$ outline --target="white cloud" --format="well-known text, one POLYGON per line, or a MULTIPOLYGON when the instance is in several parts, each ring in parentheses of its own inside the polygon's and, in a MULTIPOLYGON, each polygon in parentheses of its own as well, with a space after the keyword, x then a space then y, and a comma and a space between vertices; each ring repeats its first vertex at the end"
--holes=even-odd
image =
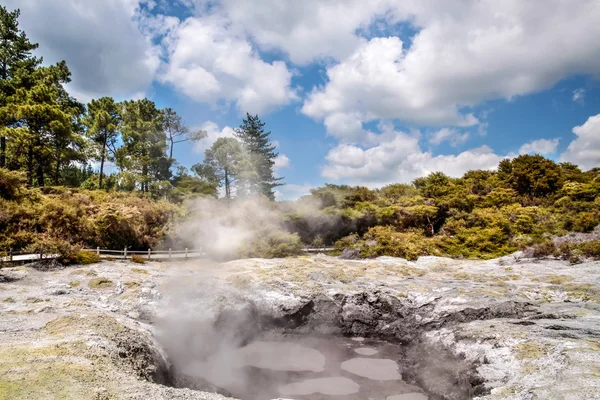
POLYGON ((362 40, 357 34, 357 29, 367 27, 375 18, 388 10, 389 0, 375 0, 371 1, 355 0, 314 0, 292 1, 270 0, 225 0, 211 3, 210 9, 207 8, 204 0, 191 1, 197 5, 197 11, 200 15, 209 11, 228 19, 234 27, 249 35, 262 50, 279 50, 289 55, 291 61, 297 64, 306 64, 316 59, 325 58, 342 59, 351 53, 362 40))
POLYGON ((287 200, 294 200, 302 196, 310 194, 310 190, 314 188, 314 186, 309 184, 300 185, 296 184, 285 184, 284 186, 278 187, 275 191, 276 200, 280 201, 287 200))
POLYGON ((555 138, 553 139, 541 139, 529 142, 521 146, 519 150, 519 154, 536 154, 547 155, 556 154, 559 142, 559 138, 555 138))
POLYGON ((160 62, 157 48, 152 45, 151 41, 140 32, 134 19, 138 9, 139 0, 112 0, 98 1, 76 0, 6 0, 2 3, 10 9, 18 8, 21 10, 20 25, 33 42, 40 42, 40 47, 36 54, 42 55, 47 63, 66 60, 72 74, 72 82, 68 87, 70 92, 80 100, 86 102, 93 98, 107 95, 119 98, 127 98, 134 94, 146 91, 150 85, 160 62))
POLYGON ((283 61, 268 63, 260 58, 247 39, 236 34, 227 21, 215 16, 201 18, 191 17, 180 23, 166 38, 164 42, 169 59, 160 76, 160 80, 171 85, 195 101, 214 104, 220 100, 233 101, 240 112, 260 113, 272 108, 285 105, 296 99, 296 95, 290 86, 292 74, 283 61))
POLYGON ((583 104, 585 101, 585 94, 586 92, 584 88, 578 88, 573 91, 572 101, 577 102, 583 104))
POLYGON ((429 143, 436 145, 438 145, 445 141, 450 142, 452 146, 456 146, 463 143, 467 141, 469 137, 469 133, 467 132, 461 134, 458 130, 450 128, 443 128, 433 134, 429 140, 429 143))
POLYGON ((418 177, 427 175, 432 172, 441 171, 451 176, 459 177, 465 172, 472 169, 493 169, 505 157, 495 154, 489 147, 484 146, 466 151, 456 155, 441 155, 435 156, 430 152, 425 152, 420 148, 418 138, 413 135, 397 131, 392 131, 390 126, 384 126, 383 135, 391 139, 364 149, 355 145, 341 144, 330 151, 326 158, 327 163, 322 170, 322 176, 327 179, 337 181, 342 180, 351 184, 358 184, 370 187, 379 187, 392 182, 409 182, 418 177))
POLYGON ((584 124, 573 128, 573 133, 578 137, 570 143, 566 151, 561 154, 560 160, 570 162, 579 165, 582 169, 587 170, 596 167, 600 167, 600 114, 590 117, 584 124))
POLYGON ((229 137, 234 137, 235 130, 227 125, 223 129, 219 129, 218 124, 211 121, 207 121, 197 128, 204 131, 208 134, 206 138, 195 143, 194 150, 198 153, 203 153, 206 149, 210 148, 215 141, 220 138, 229 137))
MULTIPOLYGON (((331 116, 352 116, 355 128, 347 136, 355 135, 359 129, 357 124, 384 118, 396 118, 417 124, 463 126, 476 124, 478 120, 468 111, 469 107, 491 99, 519 96, 549 88, 562 78, 575 74, 600 74, 600 41, 596 40, 600 33, 600 8, 595 0, 571 2, 557 0, 530 2, 526 5, 520 0, 447 1, 443 2, 409 0, 402 2, 389 2, 390 13, 399 21, 409 21, 420 30, 409 46, 397 37, 381 37, 362 42, 352 54, 326 70, 330 81, 323 87, 315 88, 303 105, 302 112, 315 119, 327 121, 331 116)), ((331 132, 338 137, 341 133, 331 132)))
POLYGON ((284 154, 280 154, 275 158, 274 163, 274 169, 278 169, 287 168, 291 166, 290 159, 284 154))

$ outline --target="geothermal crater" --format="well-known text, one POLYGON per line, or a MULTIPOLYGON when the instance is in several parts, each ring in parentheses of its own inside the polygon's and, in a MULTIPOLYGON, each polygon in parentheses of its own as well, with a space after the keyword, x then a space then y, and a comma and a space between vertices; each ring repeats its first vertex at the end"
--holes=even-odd
POLYGON ((222 263, 200 262, 133 265, 128 263, 106 262, 84 267, 39 270, 32 266, 2 269, 0 282, 0 399, 222 399, 226 396, 248 399, 434 399, 600 399, 600 262, 571 265, 564 261, 523 259, 518 255, 487 261, 465 261, 425 257, 416 262, 384 257, 373 260, 352 261, 323 256, 268 260, 254 259, 222 263))

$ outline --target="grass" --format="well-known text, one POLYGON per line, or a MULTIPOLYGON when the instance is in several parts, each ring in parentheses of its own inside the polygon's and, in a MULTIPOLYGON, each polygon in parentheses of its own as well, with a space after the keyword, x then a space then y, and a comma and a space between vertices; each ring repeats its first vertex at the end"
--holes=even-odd
POLYGON ((134 263, 141 264, 145 264, 147 260, 142 256, 135 254, 131 256, 130 261, 134 263))
POLYGON ((537 342, 533 341, 527 341, 519 344, 515 346, 516 357, 520 360, 537 359, 541 358, 546 355, 546 351, 545 347, 541 344, 537 342))
POLYGON ((94 278, 89 281, 88 286, 93 289, 103 289, 110 288, 114 286, 114 283, 110 280, 106 278, 102 277, 96 277, 98 278, 94 278))
POLYGON ((141 268, 131 268, 131 271, 135 273, 149 275, 151 274, 146 270, 141 268))
POLYGON ((76 280, 77 281, 73 281, 69 282, 69 286, 73 287, 71 288, 76 288, 80 286, 80 281, 76 280))

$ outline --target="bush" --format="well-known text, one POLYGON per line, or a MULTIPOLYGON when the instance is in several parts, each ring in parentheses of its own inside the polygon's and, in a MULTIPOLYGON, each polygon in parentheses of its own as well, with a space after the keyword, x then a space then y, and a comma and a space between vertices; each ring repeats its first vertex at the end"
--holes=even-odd
POLYGON ((144 264, 147 260, 142 256, 135 254, 133 254, 130 259, 131 262, 139 264, 144 264))
POLYGON ((14 200, 19 198, 27 191, 24 185, 25 183, 25 178, 21 173, 7 170, 7 169, 0 168, 0 198, 8 200, 14 200))
POLYGON ((532 246, 531 251, 531 256, 535 258, 544 258, 557 255, 559 252, 555 244, 552 240, 548 240, 541 243, 532 246))
POLYGON ((96 253, 91 251, 82 250, 78 252, 77 252, 74 258, 75 263, 78 264, 83 265, 87 265, 100 262, 101 260, 100 256, 96 253))

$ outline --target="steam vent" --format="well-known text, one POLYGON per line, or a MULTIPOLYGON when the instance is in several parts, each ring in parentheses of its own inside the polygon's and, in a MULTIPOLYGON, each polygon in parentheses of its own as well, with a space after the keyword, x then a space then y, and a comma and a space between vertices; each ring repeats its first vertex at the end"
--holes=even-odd
POLYGON ((266 399, 382 399, 386 400, 539 399, 600 399, 600 307, 600 269, 597 261, 574 265, 558 260, 540 261, 517 255, 486 261, 467 261, 424 256, 414 262, 388 257, 366 260, 347 260, 321 255, 279 259, 249 259, 221 263, 205 261, 132 263, 109 261, 82 267, 22 266, 1 269, 0 292, 0 398, 5 399, 266 399))

